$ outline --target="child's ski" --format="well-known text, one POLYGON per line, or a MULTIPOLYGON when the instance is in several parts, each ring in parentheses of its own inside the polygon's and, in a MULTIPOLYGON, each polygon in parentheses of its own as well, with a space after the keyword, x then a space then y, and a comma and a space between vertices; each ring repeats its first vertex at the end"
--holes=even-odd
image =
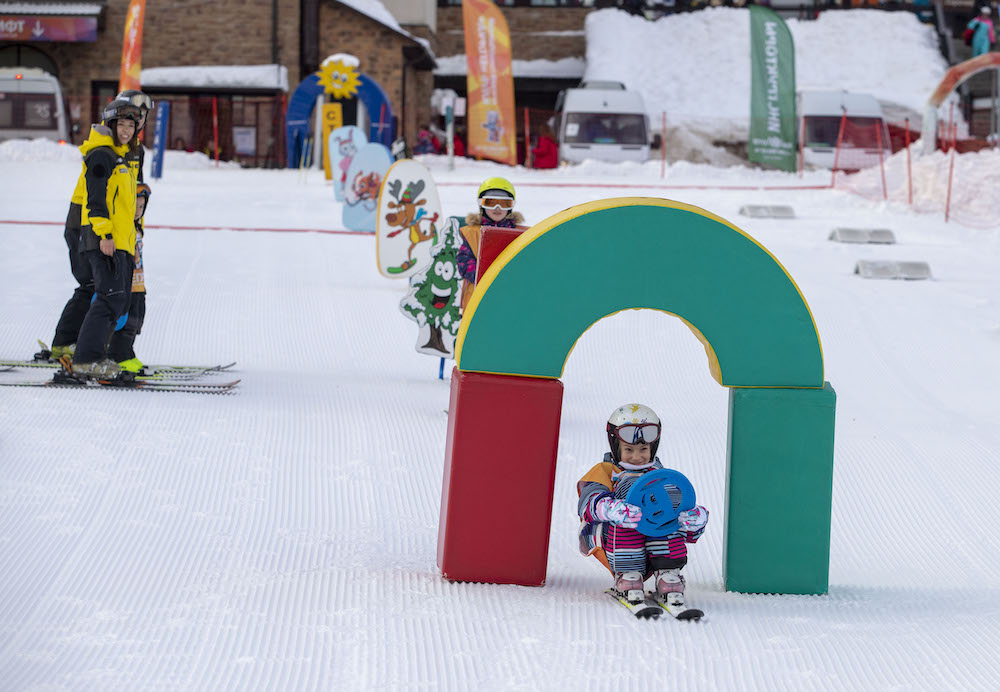
POLYGON ((702 610, 695 608, 690 608, 682 605, 680 606, 671 605, 656 594, 650 593, 647 600, 651 600, 660 608, 668 613, 677 620, 691 620, 696 621, 705 616, 702 610))
POLYGON ((631 602, 615 589, 610 588, 605 591, 606 594, 626 608, 636 617, 645 619, 650 618, 654 619, 659 617, 663 609, 655 602, 648 598, 643 601, 636 603, 631 602))

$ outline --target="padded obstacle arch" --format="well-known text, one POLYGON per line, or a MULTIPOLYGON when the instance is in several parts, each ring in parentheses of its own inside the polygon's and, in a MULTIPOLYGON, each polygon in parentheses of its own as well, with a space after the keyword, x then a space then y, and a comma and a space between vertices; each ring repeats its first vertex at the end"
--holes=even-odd
POLYGON ((811 313, 798 287, 777 260, 751 237, 723 219, 690 205, 653 198, 618 198, 576 205, 537 224, 509 245, 484 274, 463 317, 456 344, 456 367, 452 380, 438 553, 438 565, 449 580, 543 585, 545 578, 563 384, 558 379, 577 339, 597 320, 629 307, 661 310, 681 318, 705 347, 710 373, 729 389, 727 510, 725 532, 725 576, 727 590, 780 593, 826 593, 828 583, 835 392, 824 380, 821 345, 811 313), (773 525, 774 508, 780 508, 781 528, 773 525))

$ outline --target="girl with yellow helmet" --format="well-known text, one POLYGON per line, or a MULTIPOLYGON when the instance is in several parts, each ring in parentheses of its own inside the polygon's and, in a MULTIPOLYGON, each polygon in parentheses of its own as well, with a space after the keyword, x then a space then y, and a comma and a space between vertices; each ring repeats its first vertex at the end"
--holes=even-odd
POLYGON ((466 223, 460 230, 463 240, 462 246, 458 253, 457 264, 460 274, 464 280, 462 303, 463 309, 470 298, 476 279, 480 232, 482 226, 525 230, 523 215, 513 210, 516 196, 514 186, 507 180, 501 177, 489 177, 479 187, 477 193, 478 213, 467 214, 466 223))

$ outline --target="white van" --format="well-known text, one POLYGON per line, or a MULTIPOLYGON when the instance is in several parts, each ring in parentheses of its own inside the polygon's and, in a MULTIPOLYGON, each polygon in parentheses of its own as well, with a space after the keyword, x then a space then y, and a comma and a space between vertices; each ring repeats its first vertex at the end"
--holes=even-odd
POLYGON ((874 97, 868 94, 840 91, 802 91, 797 94, 797 111, 801 120, 803 143, 803 160, 806 165, 833 169, 835 161, 837 144, 840 133, 842 116, 846 115, 839 158, 836 163, 839 169, 855 170, 879 164, 879 144, 883 161, 892 154, 888 128, 880 105, 874 97))
POLYGON ((60 85, 54 76, 38 68, 20 67, 1 67, 0 72, 0 141, 19 138, 47 138, 56 141, 67 141, 69 136, 68 122, 60 85))
MULTIPOLYGON (((624 85, 618 82, 592 82, 583 82, 580 87, 561 91, 556 102, 557 118, 556 128, 560 161, 579 162, 588 159, 617 162, 622 161, 647 161, 650 155, 649 123, 641 93, 626 90, 624 85)), ((654 147, 659 144, 658 134, 654 139, 654 147)))

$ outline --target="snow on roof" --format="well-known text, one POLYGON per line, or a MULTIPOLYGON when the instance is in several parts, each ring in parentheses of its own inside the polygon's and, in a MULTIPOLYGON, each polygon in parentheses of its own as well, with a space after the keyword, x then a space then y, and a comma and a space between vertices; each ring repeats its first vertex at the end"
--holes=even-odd
POLYGON ((414 35, 404 29, 386 7, 378 0, 337 0, 343 5, 347 6, 398 33, 422 45, 429 55, 434 59, 434 54, 428 40, 414 35))
POLYGON ((19 2, 0 2, 0 13, 5 14, 65 15, 100 15, 104 5, 97 3, 41 3, 19 2))
POLYGON ((288 92, 288 82, 287 67, 280 65, 266 64, 264 65, 221 65, 199 66, 157 67, 141 69, 140 83, 144 87, 228 88, 278 89, 288 92))
MULTIPOLYGON (((583 76, 586 66, 585 59, 577 57, 567 57, 555 61, 542 59, 530 60, 512 60, 512 70, 514 77, 550 77, 579 79, 583 76)), ((466 54, 459 54, 446 57, 440 57, 436 59, 438 66, 433 72, 437 75, 465 75, 467 71, 466 54)))

